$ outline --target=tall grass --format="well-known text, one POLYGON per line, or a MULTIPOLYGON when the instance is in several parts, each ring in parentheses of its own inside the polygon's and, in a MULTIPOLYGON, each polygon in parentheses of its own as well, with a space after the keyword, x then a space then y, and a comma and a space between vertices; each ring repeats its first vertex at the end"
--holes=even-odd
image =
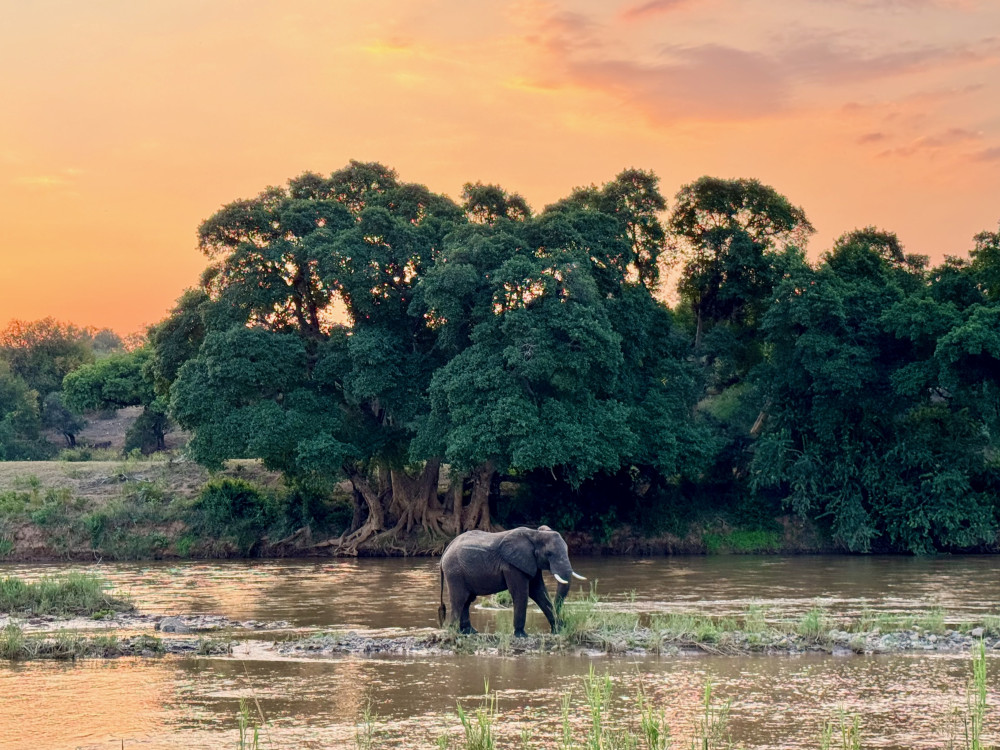
POLYGON ((457 709, 458 716, 463 728, 465 743, 462 750, 496 750, 497 746, 494 727, 497 717, 497 710, 496 693, 490 694, 488 681, 486 682, 483 702, 470 716, 459 703, 457 709))
POLYGON ((986 669, 985 646, 980 640, 973 649, 972 669, 973 673, 967 693, 966 702, 966 710, 963 720, 965 750, 985 750, 983 743, 983 735, 987 703, 986 682, 986 669))
POLYGON ((712 684, 709 680, 704 689, 701 715, 696 723, 695 733, 691 743, 692 750, 722 750, 732 747, 728 725, 731 700, 719 704, 714 701, 712 691, 712 684))
POLYGON ((260 746, 260 729, 250 711, 249 704, 246 698, 240 697, 240 710, 237 716, 237 720, 239 733, 238 746, 238 750, 259 750, 260 746))
POLYGON ((378 716, 377 711, 371 698, 369 697, 363 710, 361 724, 357 729, 355 735, 355 745, 358 750, 375 750, 376 726, 378 716))
POLYGON ((96 576, 86 573, 72 572, 60 577, 47 577, 30 583, 15 577, 0 578, 0 612, 21 615, 92 615, 108 612, 122 612, 135 610, 134 604, 125 596, 111 594, 109 583, 96 576))
POLYGON ((840 709, 833 720, 825 722, 821 731, 820 742, 820 750, 862 750, 860 717, 840 709))

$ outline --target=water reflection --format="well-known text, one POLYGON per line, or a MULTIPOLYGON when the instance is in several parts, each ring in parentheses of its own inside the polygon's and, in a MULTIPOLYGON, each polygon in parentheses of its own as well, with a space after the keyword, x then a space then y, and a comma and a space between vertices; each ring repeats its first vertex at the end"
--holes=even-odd
MULTIPOLYGON (((714 657, 638 658, 566 655, 525 657, 343 658, 320 660, 183 659, 96 661, 73 664, 34 663, 0 667, 0 748, 121 748, 215 748, 235 745, 240 696, 253 696, 267 718, 271 747, 352 748, 359 718, 369 701, 376 707, 388 747, 431 747, 440 733, 457 731, 455 704, 477 705, 486 681, 497 694, 507 746, 515 745, 521 727, 532 729, 537 747, 558 734, 560 697, 569 692, 582 703, 582 677, 590 668, 611 674, 617 687, 615 710, 624 712, 639 686, 665 710, 676 737, 686 737, 699 714, 703 687, 711 679, 721 699, 732 699, 732 736, 750 748, 816 748, 821 724, 841 706, 864 717, 866 748, 944 747, 952 708, 962 703, 969 672, 968 656, 820 657, 714 657)), ((906 611, 938 606, 959 617, 992 611, 998 561, 987 556, 954 558, 578 558, 575 568, 597 582, 602 596, 640 611, 693 610, 715 614, 738 613, 756 601, 776 616, 794 616, 820 603, 839 613, 867 608, 906 611)), ((397 560, 271 561, 93 566, 133 595, 142 610, 156 612, 213 612, 241 619, 286 619, 297 625, 342 629, 353 627, 433 627, 439 586, 435 559, 397 560)), ((69 566, 4 566, 0 575, 38 576, 68 570, 69 566)), ((477 627, 490 629, 495 613, 479 609, 472 614, 477 627)), ((990 687, 995 690, 1000 660, 990 659, 990 687)), ((546 622, 537 612, 527 627, 542 630, 546 622)), ((1000 724, 1000 715, 990 713, 990 726, 1000 724)))
MULTIPOLYGON (((716 615, 743 613, 752 602, 762 603, 774 617, 796 616, 818 605, 843 613, 854 613, 864 608, 904 612, 939 607, 958 618, 997 611, 995 596, 1000 560, 995 556, 943 556, 934 558, 817 556, 790 557, 721 556, 670 558, 576 558, 575 567, 595 583, 602 598, 645 611, 698 611, 716 615)), ((84 567, 106 577, 132 594, 141 610, 157 613, 184 612, 218 613, 239 619, 285 619, 298 626, 339 627, 435 627, 439 587, 436 558, 402 559, 398 558, 307 561, 238 561, 137 564, 69 565, 0 565, 0 575, 17 575, 29 578, 84 567)), ((479 610, 474 625, 488 628, 493 614, 479 610)), ((577 595, 589 583, 576 584, 577 595)), ((534 626, 544 627, 543 618, 534 626)))
POLYGON ((352 657, 327 661, 243 662, 233 659, 91 662, 73 666, 44 664, 0 670, 0 748, 106 748, 135 745, 151 748, 217 748, 235 743, 240 696, 252 696, 268 719, 268 734, 272 747, 351 747, 363 708, 370 700, 380 715, 378 726, 386 746, 432 747, 438 735, 458 732, 455 705, 477 706, 486 680, 497 693, 502 732, 512 744, 522 727, 529 727, 538 743, 559 736, 561 694, 573 695, 575 723, 584 724, 582 677, 590 669, 613 676, 616 692, 611 714, 628 714, 639 686, 665 713, 676 738, 687 738, 700 715, 704 685, 711 680, 720 699, 732 699, 732 738, 750 748, 816 748, 821 725, 841 707, 864 717, 865 746, 891 748, 943 747, 954 708, 960 704, 969 669, 965 656, 742 658, 704 657, 629 659, 599 657, 485 658, 468 656, 433 659, 364 659, 352 657))

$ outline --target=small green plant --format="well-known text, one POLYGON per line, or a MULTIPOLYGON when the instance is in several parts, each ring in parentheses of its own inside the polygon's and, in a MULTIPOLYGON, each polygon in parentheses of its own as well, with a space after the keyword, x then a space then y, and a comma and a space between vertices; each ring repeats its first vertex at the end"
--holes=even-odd
POLYGON ((987 706, 985 646, 981 640, 973 647, 972 658, 972 676, 966 695, 966 710, 962 718, 962 724, 964 739, 964 750, 986 750, 983 740, 986 710, 987 706))
POLYGON ((144 634, 137 637, 133 642, 133 646, 134 650, 139 652, 148 651, 160 656, 165 653, 165 646, 160 638, 153 636, 144 634))
POLYGON ((671 745, 671 734, 664 709, 653 708, 640 688, 637 698, 637 706, 639 713, 640 736, 644 744, 645 750, 668 750, 671 745))
POLYGON ((561 707, 561 731, 559 747, 563 750, 570 750, 573 746, 573 737, 572 726, 570 722, 570 716, 571 694, 568 692, 562 696, 561 707))
POLYGON ((463 728, 465 740, 464 750, 496 750, 497 746, 494 727, 497 717, 497 706, 495 693, 491 695, 487 681, 484 687, 484 696, 482 704, 475 711, 472 715, 467 714, 459 702, 457 709, 458 716, 463 728))
POLYGON ((596 676, 592 664, 588 673, 584 678, 584 692, 589 712, 590 724, 585 746, 590 750, 602 750, 605 743, 605 714, 611 698, 612 686, 610 677, 607 673, 601 677, 596 676))
POLYGON ((0 632, 0 658, 10 660, 15 660, 24 656, 25 636, 23 631, 19 626, 14 623, 8 623, 0 632))
POLYGON ((509 591, 505 590, 484 598, 482 606, 485 608, 494 609, 503 609, 510 608, 514 605, 509 591))
POLYGON ((257 725, 250 711, 248 702, 246 698, 240 697, 240 709, 237 715, 237 721, 239 733, 238 746, 239 750, 259 750, 260 746, 260 729, 257 725))
POLYGON ((946 629, 945 617, 942 609, 938 608, 921 615, 915 619, 914 625, 930 633, 938 635, 943 634, 946 629))
POLYGON ((361 721, 355 733, 355 745, 358 750, 374 750, 376 735, 376 725, 378 717, 377 711, 370 697, 366 701, 362 714, 361 721))
POLYGON ((818 607, 814 607, 802 616, 798 622, 795 629, 798 634, 806 638, 814 639, 818 639, 825 633, 829 631, 831 626, 829 617, 825 611, 818 607))
POLYGON ((855 714, 849 714, 841 708, 833 720, 825 722, 821 731, 820 744, 820 750, 861 750, 862 746, 860 717, 855 714))
POLYGON ((691 745, 692 750, 721 750, 732 747, 729 730, 729 715, 731 702, 727 701, 718 706, 715 702, 712 693, 712 684, 709 680, 705 686, 702 703, 703 711, 701 716, 696 723, 694 736, 691 745))
POLYGON ((756 603, 752 603, 748 605, 744 615, 744 621, 743 625, 745 632, 751 635, 758 636, 764 634, 768 629, 766 621, 766 611, 762 605, 756 603))

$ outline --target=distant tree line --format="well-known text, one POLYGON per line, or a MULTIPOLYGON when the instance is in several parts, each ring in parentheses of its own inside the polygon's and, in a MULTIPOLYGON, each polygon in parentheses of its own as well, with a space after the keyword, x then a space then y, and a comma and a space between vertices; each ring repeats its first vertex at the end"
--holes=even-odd
MULTIPOLYGON (((773 524, 779 514, 793 512, 812 520, 844 549, 922 551, 991 548, 997 538, 1000 456, 1000 231, 978 234, 968 257, 930 267, 925 257, 906 254, 894 234, 872 227, 849 232, 812 264, 803 252, 812 228, 803 210, 759 181, 704 178, 684 187, 669 207, 653 173, 630 168, 605 185, 580 188, 535 215, 522 197, 494 185, 466 184, 459 203, 407 182, 381 164, 354 162, 327 177, 308 173, 220 209, 199 227, 199 245, 210 261, 198 288, 185 293, 139 351, 84 363, 60 381, 72 409, 142 404, 149 434, 161 436, 168 415, 192 434, 188 452, 210 468, 237 457, 260 458, 296 488, 300 523, 316 522, 335 483, 348 479, 354 495, 354 520, 339 544, 348 551, 385 544, 400 533, 450 534, 500 523, 539 522, 602 533, 627 525, 646 533, 673 530, 708 512, 748 526, 773 524), (678 276, 675 303, 663 302, 662 277, 670 269, 678 276), (437 483, 444 466, 450 473, 450 493, 440 497, 437 483), (517 480, 518 492, 499 493, 501 480, 517 480)), ((45 396, 4 353, 0 355, 0 426, 19 419, 7 404, 32 392, 40 410, 45 396)))

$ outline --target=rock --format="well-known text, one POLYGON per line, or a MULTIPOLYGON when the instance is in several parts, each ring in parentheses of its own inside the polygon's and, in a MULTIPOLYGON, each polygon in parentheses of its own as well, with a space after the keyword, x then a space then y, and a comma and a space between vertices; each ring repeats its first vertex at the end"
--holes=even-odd
POLYGON ((983 627, 979 627, 972 629, 969 633, 969 635, 974 638, 981 638, 985 635, 985 631, 983 627))
POLYGON ((156 624, 155 629, 162 632, 181 633, 193 633, 192 628, 188 626, 178 617, 165 617, 156 624))
POLYGON ((839 645, 833 646, 832 653, 831 651, 832 656, 839 657, 852 656, 854 653, 852 649, 839 645))
POLYGON ((936 643, 938 639, 936 635, 930 635, 927 640, 931 643, 936 643))

